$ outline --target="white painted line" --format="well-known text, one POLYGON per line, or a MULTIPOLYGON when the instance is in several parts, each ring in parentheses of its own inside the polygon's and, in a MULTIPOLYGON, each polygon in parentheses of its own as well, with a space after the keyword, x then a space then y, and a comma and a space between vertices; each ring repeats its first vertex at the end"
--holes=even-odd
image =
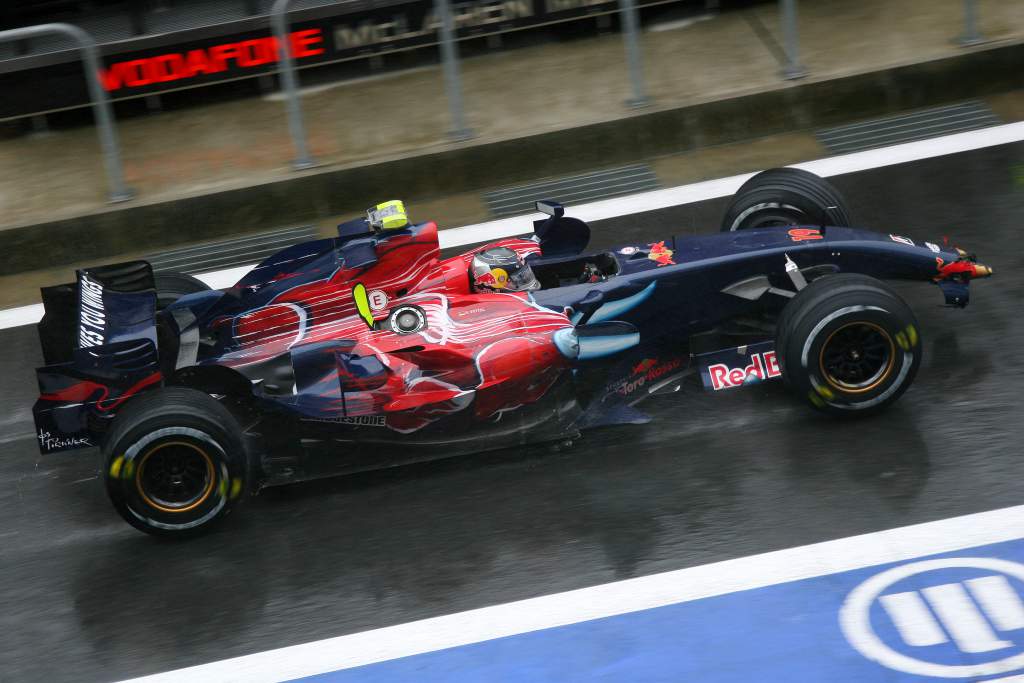
POLYGON ((979 546, 1015 540, 1024 536, 1024 505, 1009 508, 840 539, 499 605, 273 650, 135 679, 133 683, 163 683, 171 681, 256 683, 289 680, 545 629, 742 591, 979 546))
MULTIPOLYGON (((1024 140, 1024 121, 882 148, 804 162, 792 165, 826 177, 861 171, 1017 142, 1024 140)), ((729 177, 593 202, 572 207, 572 215, 584 221, 593 222, 682 205, 732 195, 754 172, 729 177)), ((532 221, 543 218, 543 214, 533 213, 439 231, 441 248, 458 247, 532 232, 532 221)), ((42 314, 41 304, 0 311, 0 330, 38 322, 42 314)), ((196 276, 214 288, 229 287, 251 268, 251 264, 230 269, 200 274, 196 276)))
POLYGON ((195 276, 213 289, 224 289, 232 286, 251 270, 255 264, 248 264, 228 269, 198 274, 195 276))
POLYGON ((40 303, 10 309, 0 310, 0 329, 4 329, 37 323, 42 317, 44 313, 44 306, 40 303))

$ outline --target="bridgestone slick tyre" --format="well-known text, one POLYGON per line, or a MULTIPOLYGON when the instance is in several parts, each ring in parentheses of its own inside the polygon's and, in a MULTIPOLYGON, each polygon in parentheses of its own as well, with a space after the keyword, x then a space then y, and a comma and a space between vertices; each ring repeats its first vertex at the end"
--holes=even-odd
POLYGON ((809 225, 849 227, 851 223, 850 212, 840 192, 826 180, 808 171, 787 167, 766 170, 752 177, 738 189, 724 216, 720 229, 723 232, 778 226, 809 225))
POLYGON ((177 537, 190 536, 206 530, 229 513, 245 496, 249 479, 247 457, 237 421, 222 404, 203 392, 181 387, 165 387, 139 397, 130 403, 115 419, 103 447, 104 478, 108 495, 118 513, 135 528, 153 535, 177 537))
POLYGON ((816 279, 789 301, 778 320, 776 343, 777 355, 785 382, 801 398, 823 412, 845 416, 877 412, 897 400, 913 381, 921 362, 921 340, 918 323, 912 311, 893 290, 879 280, 859 274, 838 274, 816 279))

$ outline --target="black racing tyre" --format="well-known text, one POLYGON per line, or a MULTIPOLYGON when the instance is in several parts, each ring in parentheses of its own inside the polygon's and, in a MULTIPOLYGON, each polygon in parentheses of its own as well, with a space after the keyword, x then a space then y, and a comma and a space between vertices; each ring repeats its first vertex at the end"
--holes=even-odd
POLYGON ((181 537, 190 536, 206 530, 230 512, 246 495, 249 483, 248 459, 238 423, 226 407, 206 393, 183 387, 165 387, 145 394, 132 401, 114 420, 103 446, 104 478, 108 495, 118 513, 130 524, 140 530, 158 536, 181 537))
POLYGON ((744 183, 735 195, 723 218, 721 231, 726 232, 753 228, 795 225, 818 225, 847 227, 851 225, 850 212, 842 196, 834 186, 813 173, 800 169, 787 167, 770 169, 759 173, 744 183))
POLYGON ((776 353, 784 379, 792 390, 819 411, 845 416, 877 412, 897 400, 912 383, 921 363, 921 340, 918 323, 912 311, 895 292, 880 280, 859 274, 839 274, 823 277, 812 282, 788 302, 778 320, 776 336, 776 353))
POLYGON ((210 287, 200 280, 187 274, 172 272, 161 272, 154 275, 155 285, 157 293, 157 310, 162 310, 182 296, 204 291, 208 291, 210 287))

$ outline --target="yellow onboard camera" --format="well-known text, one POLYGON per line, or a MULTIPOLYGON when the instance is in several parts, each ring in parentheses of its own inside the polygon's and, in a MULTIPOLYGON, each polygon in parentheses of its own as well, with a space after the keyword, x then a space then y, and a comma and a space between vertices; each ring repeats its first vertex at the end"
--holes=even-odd
POLYGON ((403 229, 409 225, 409 221, 403 201, 398 200, 390 200, 367 210, 367 219, 372 229, 380 231, 386 231, 403 229))

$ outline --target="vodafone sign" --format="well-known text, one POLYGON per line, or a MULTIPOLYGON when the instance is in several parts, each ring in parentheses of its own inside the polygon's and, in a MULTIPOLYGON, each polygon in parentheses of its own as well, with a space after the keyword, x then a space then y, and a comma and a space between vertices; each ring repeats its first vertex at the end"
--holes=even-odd
MULTIPOLYGON (((125 88, 141 87, 192 78, 201 75, 221 73, 231 68, 253 68, 275 63, 280 59, 280 47, 275 36, 264 37, 225 43, 209 47, 165 54, 139 59, 117 62, 101 70, 101 82, 108 93, 125 88)), ((319 27, 290 33, 292 56, 297 60, 324 54, 322 31, 319 27)))
MULTIPOLYGON (((148 95, 160 95, 187 88, 252 78, 274 72, 282 55, 280 43, 270 32, 266 17, 253 17, 221 25, 195 26, 181 31, 147 34, 100 45, 104 66, 100 71, 101 82, 114 101, 148 95)), ((381 0, 373 3, 345 2, 298 10, 289 14, 291 47, 298 67, 324 66, 373 56, 433 46, 437 43, 440 21, 433 0, 381 0)), ((76 50, 63 50, 0 60, 4 97, 0 98, 0 120, 33 114, 89 106, 90 99, 78 54, 76 50)), ((617 10, 617 0, 452 0, 451 9, 457 40, 468 40, 499 33, 555 24, 617 10)), ((640 7, 657 0, 639 0, 640 7)))

